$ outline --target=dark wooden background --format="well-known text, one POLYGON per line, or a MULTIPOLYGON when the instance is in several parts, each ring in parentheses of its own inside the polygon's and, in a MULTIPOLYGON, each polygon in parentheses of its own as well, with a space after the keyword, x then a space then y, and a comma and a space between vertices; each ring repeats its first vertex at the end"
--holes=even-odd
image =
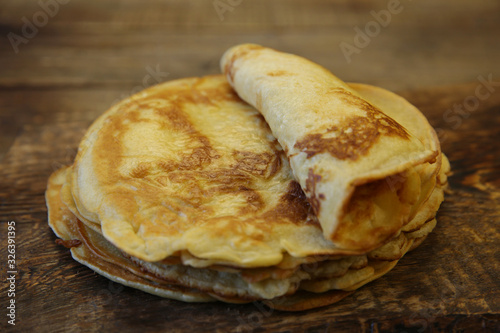
POLYGON ((391 1, 210 0, 206 1, 116 0, 111 1, 47 0, 38 1, 2 0, 0 6, 0 256, 1 267, 0 331, 40 332, 135 331, 201 332, 206 331, 262 332, 266 331, 349 332, 500 331, 499 223, 500 213, 500 2, 496 0, 482 1, 420 1, 400 0, 400 12, 391 15, 389 24, 378 31, 371 11, 387 10, 391 1), (450 179, 451 190, 441 208, 436 229, 418 249, 407 255, 393 271, 335 305, 299 313, 271 311, 258 305, 190 304, 166 300, 112 283, 72 260, 68 250, 54 244, 55 237, 47 225, 44 192, 48 175, 60 166, 71 163, 81 136, 93 120, 114 102, 156 82, 183 77, 219 73, 218 60, 227 47, 242 42, 253 42, 302 55, 323 65, 345 80, 379 85, 402 94, 423 111, 438 130, 444 151, 450 158, 454 174, 450 179), (17 270, 16 283, 16 326, 7 325, 7 221, 16 221, 17 270), (354 45, 358 28, 364 32, 367 23, 373 37, 347 60, 340 48, 342 42, 354 45), (485 87, 484 80, 494 82, 485 87))

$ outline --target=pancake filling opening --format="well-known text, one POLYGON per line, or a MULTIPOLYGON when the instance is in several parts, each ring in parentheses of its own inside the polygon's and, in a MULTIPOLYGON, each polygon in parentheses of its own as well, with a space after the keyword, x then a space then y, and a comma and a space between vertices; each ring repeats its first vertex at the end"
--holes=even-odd
POLYGON ((413 205, 418 201, 420 194, 420 176, 411 169, 391 176, 356 186, 343 211, 342 221, 337 228, 332 238, 334 242, 338 239, 344 239, 343 243, 351 248, 364 252, 372 250, 380 243, 384 243, 398 234, 400 229, 411 220, 410 212, 413 205))

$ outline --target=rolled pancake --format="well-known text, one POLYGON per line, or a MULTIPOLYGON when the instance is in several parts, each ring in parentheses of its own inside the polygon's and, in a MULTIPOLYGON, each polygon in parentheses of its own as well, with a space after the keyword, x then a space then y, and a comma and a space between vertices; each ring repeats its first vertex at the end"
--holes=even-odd
MULTIPOLYGON (((230 48, 221 58, 221 67, 229 82, 241 98, 259 110, 286 153, 295 177, 303 188, 324 232, 324 236, 340 248, 359 251, 368 251, 379 246, 398 233, 431 193, 433 184, 423 188, 421 177, 430 174, 413 168, 428 162, 433 163, 440 154, 438 141, 426 146, 406 125, 411 125, 410 118, 420 117, 419 112, 401 113, 399 109, 414 109, 409 103, 397 96, 389 96, 390 104, 383 95, 379 105, 372 103, 353 87, 346 84, 324 68, 301 57, 250 44, 244 44, 230 48), (392 116, 398 112, 401 118, 397 120, 392 116)), ((432 128, 426 124, 419 132, 433 132, 432 128)), ((431 167, 429 173, 435 172, 438 167, 431 167)))

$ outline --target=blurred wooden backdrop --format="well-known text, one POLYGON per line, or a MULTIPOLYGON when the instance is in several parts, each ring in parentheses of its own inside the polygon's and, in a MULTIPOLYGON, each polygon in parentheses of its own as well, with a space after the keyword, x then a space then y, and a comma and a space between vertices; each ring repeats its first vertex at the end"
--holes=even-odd
MULTIPOLYGON (((132 330, 139 328, 178 330, 263 331, 268 329, 286 331, 416 331, 454 329, 498 331, 499 301, 498 253, 499 187, 500 67, 500 0, 418 0, 344 0, 334 1, 312 0, 106 0, 1 0, 0 5, 0 187, 1 263, 6 256, 5 221, 15 220, 18 226, 19 290, 18 329, 44 332, 132 330), (124 292, 73 261, 66 250, 54 245, 54 237, 48 228, 43 195, 48 175, 59 166, 71 163, 82 135, 93 120, 116 101, 157 82, 183 77, 219 73, 218 60, 227 47, 244 42, 252 42, 301 55, 319 63, 344 80, 378 85, 400 93, 418 106, 437 128, 455 172, 451 182, 453 190, 441 208, 438 227, 417 252, 409 254, 388 276, 374 282, 337 306, 299 314, 266 313, 252 306, 190 305, 164 300, 126 288, 124 292), (481 87, 491 93, 470 112, 452 110, 454 105, 463 105, 481 87), (484 80, 494 82, 484 87, 484 80)), ((7 327, 3 311, 0 327, 7 327)), ((7 289, 2 285, 2 301, 7 289)))
MULTIPOLYGON (((140 81, 144 75, 144 67, 158 64, 174 78, 218 72, 218 58, 228 46, 243 42, 259 43, 302 55, 325 66, 345 80, 378 84, 391 89, 401 89, 468 82, 475 80, 478 74, 497 70, 500 57, 500 3, 495 0, 466 1, 358 0, 329 1, 319 0, 211 0, 207 1, 123 0, 93 1, 64 0, 68 4, 59 4, 54 13, 27 44, 20 44, 16 55, 6 39, 2 38, 1 50, 2 70, 0 80, 1 87, 86 87, 94 85, 132 85, 140 81), (386 11, 395 6, 387 25, 357 54, 352 55, 352 62, 348 64, 339 47, 341 42, 353 44, 357 27, 364 31, 368 22, 376 20, 372 12, 386 11)), ((34 23, 33 16, 43 23, 42 15, 35 15, 44 8, 37 1, 3 0, 0 10, 1 34, 5 38, 10 31, 22 36, 23 17, 34 23)), ((370 25, 370 33, 378 30, 370 25)), ((41 0, 46 3, 57 1, 41 0)))
MULTIPOLYGON (((458 84, 477 81, 478 75, 499 74, 500 44, 500 2, 496 0, 467 1, 351 0, 328 1, 320 0, 190 0, 110 0, 106 1, 50 0, 31 1, 21 0, 3 0, 0 7, 0 93, 12 96, 1 100, 0 154, 5 153, 20 125, 34 120, 32 104, 39 100, 37 92, 57 93, 63 90, 77 92, 87 88, 110 92, 110 102, 142 85, 149 68, 160 69, 160 80, 219 73, 218 62, 223 50, 237 43, 254 42, 304 56, 323 65, 344 80, 374 84, 396 91, 433 86, 458 84), (4 104, 14 100, 12 94, 21 94, 25 107, 14 109, 4 104), (347 60, 340 46, 343 42, 356 48, 347 60), (370 34, 367 39, 359 38, 355 44, 358 31, 370 34), (383 11, 391 14, 384 20, 383 11)), ((102 112, 102 105, 94 104, 98 112, 102 112)))

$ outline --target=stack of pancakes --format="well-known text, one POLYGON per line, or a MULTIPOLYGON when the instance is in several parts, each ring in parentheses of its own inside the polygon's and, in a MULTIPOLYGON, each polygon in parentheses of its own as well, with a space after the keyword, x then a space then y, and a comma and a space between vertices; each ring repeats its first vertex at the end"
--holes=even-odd
POLYGON ((115 105, 92 124, 81 143, 73 165, 56 171, 49 179, 46 197, 51 227, 76 260, 111 280, 161 296, 189 302, 222 301, 232 303, 245 303, 261 300, 274 308, 291 311, 308 309, 333 303, 392 269, 405 253, 419 245, 436 225, 435 215, 443 197, 450 165, 441 151, 434 131, 422 114, 404 99, 381 88, 360 84, 345 84, 323 68, 302 58, 254 45, 244 44, 228 50, 220 62, 225 75, 175 80, 149 88, 115 105))

